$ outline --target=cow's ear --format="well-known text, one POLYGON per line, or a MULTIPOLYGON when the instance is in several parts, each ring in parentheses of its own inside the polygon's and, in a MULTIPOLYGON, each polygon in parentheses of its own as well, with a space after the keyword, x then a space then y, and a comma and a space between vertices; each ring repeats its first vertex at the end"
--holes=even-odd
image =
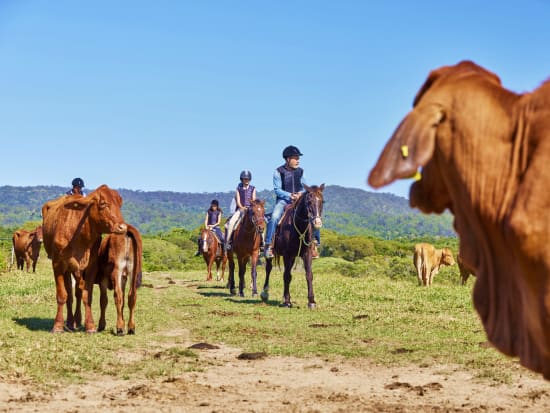
POLYGON ((324 182, 323 184, 321 184, 319 188, 321 192, 324 191, 325 187, 325 186, 324 182))
POLYGON ((82 197, 82 198, 76 200, 72 200, 65 202, 64 207, 68 209, 77 210, 82 210, 88 207, 91 203, 92 199, 86 197, 82 197))
POLYGON ((419 168, 425 165, 431 158, 434 151, 437 126, 444 120, 446 114, 440 105, 433 104, 416 107, 400 124, 384 148, 376 164, 369 174, 368 182, 372 187, 377 188, 390 184, 397 179, 413 177, 419 168))

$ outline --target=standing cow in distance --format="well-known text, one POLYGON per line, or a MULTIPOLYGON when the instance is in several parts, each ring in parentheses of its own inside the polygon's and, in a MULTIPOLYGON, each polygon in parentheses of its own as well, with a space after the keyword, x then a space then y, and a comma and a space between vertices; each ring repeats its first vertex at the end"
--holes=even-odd
POLYGON ((473 292, 473 301, 490 342, 506 355, 518 357, 522 365, 550 379, 550 222, 548 218, 550 169, 550 78, 530 93, 516 93, 503 87, 497 75, 470 61, 462 61, 455 65, 439 67, 431 72, 417 93, 411 110, 399 124, 370 173, 368 181, 373 188, 379 188, 402 178, 412 177, 421 168, 421 179, 412 184, 409 196, 410 205, 426 213, 440 213, 447 209, 454 214, 454 227, 460 239, 460 256, 476 276, 473 292))
POLYGON ((102 185, 85 197, 81 195, 66 195, 46 203, 42 207, 44 244, 45 250, 51 259, 56 287, 57 311, 54 321, 52 332, 64 332, 63 306, 67 305, 67 315, 66 326, 71 331, 80 326, 81 320, 80 308, 78 304, 81 298, 85 308, 85 331, 93 334, 96 330, 91 308, 94 277, 84 277, 85 270, 91 274, 96 274, 99 248, 101 241, 101 234, 110 233, 125 233, 127 228, 121 212, 122 200, 118 192, 110 188, 106 185, 102 185), (71 276, 74 276, 77 298, 77 307, 75 313, 72 312, 72 293, 71 276))
POLYGON ((467 267, 467 266, 462 259, 460 252, 457 256, 457 263, 459 268, 461 280, 461 285, 465 285, 470 275, 474 276, 475 278, 475 275, 471 269, 467 267))
POLYGON ((417 273, 419 285, 427 286, 431 286, 433 282, 433 278, 439 271, 442 265, 448 266, 456 264, 455 263, 452 252, 449 248, 436 249, 433 245, 426 243, 420 243, 415 245, 414 258, 414 263, 417 273))
POLYGON ((134 314, 137 297, 137 289, 141 285, 142 269, 142 241, 139 231, 134 226, 127 224, 127 232, 123 234, 109 234, 102 240, 99 252, 98 271, 94 281, 100 285, 100 307, 101 313, 98 325, 98 331, 103 331, 106 326, 105 313, 108 302, 107 289, 114 290, 114 299, 117 311, 116 334, 120 336, 124 334, 125 321, 123 313, 126 285, 129 280, 128 301, 129 316, 127 334, 135 334, 135 325, 134 314))
POLYGON ((36 272, 36 266, 39 256, 40 250, 43 240, 42 226, 39 226, 32 231, 20 229, 14 232, 12 239, 13 248, 17 269, 22 270, 24 269, 24 264, 26 264, 26 271, 30 272, 31 261, 33 273, 36 272))

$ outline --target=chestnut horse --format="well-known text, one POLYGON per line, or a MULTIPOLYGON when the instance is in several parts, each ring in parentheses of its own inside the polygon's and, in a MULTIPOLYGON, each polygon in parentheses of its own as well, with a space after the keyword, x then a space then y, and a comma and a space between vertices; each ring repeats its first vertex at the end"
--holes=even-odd
POLYGON ((251 265, 252 289, 252 296, 257 296, 257 286, 256 282, 257 276, 257 265, 260 249, 262 234, 265 228, 265 200, 255 200, 250 207, 246 209, 241 221, 237 226, 233 233, 233 246, 231 250, 227 252, 229 263, 229 287, 231 295, 236 295, 234 273, 235 265, 233 257, 235 253, 238 261, 239 273, 239 296, 244 297, 244 276, 248 259, 250 259, 251 265))
POLYGON ((207 268, 207 281, 212 281, 212 276, 211 272, 214 261, 216 264, 216 281, 220 281, 220 263, 222 271, 221 276, 221 281, 223 281, 227 257, 223 249, 221 244, 213 231, 209 229, 203 229, 201 232, 200 239, 201 249, 207 268))
POLYGON ((264 302, 268 301, 269 279, 273 264, 273 259, 279 262, 279 258, 283 256, 284 266, 284 283, 283 306, 291 308, 292 304, 289 289, 292 277, 291 270, 297 257, 302 257, 308 288, 308 307, 313 309, 316 305, 313 289, 312 255, 314 246, 313 242, 314 238, 313 233, 315 229, 320 229, 322 225, 323 191, 325 187, 323 183, 320 187, 303 185, 306 190, 284 213, 274 235, 274 244, 273 248, 274 258, 266 258, 266 278, 261 297, 264 302))

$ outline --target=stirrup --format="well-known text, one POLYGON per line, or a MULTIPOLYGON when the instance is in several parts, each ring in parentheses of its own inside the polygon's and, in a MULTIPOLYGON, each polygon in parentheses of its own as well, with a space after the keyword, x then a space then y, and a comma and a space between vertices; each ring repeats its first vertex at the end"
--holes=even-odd
POLYGON ((264 257, 269 259, 274 257, 274 255, 272 251, 272 247, 270 246, 268 246, 265 250, 264 257))

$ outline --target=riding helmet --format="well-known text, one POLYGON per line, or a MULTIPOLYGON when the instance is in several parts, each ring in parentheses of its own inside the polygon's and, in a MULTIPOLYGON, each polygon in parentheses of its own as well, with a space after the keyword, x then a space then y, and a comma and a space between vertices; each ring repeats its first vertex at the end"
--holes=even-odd
POLYGON ((301 156, 303 155, 297 147, 295 146, 289 145, 291 146, 287 146, 283 151, 282 155, 285 159, 292 156, 301 156))
POLYGON ((81 178, 74 178, 72 181, 72 187, 77 186, 81 188, 85 187, 84 182, 81 178))
POLYGON ((240 174, 240 180, 246 179, 250 180, 252 179, 252 175, 250 171, 248 170, 243 170, 240 174))
POLYGON ((215 199, 211 201, 211 205, 214 205, 219 207, 219 203, 217 199, 215 199))

